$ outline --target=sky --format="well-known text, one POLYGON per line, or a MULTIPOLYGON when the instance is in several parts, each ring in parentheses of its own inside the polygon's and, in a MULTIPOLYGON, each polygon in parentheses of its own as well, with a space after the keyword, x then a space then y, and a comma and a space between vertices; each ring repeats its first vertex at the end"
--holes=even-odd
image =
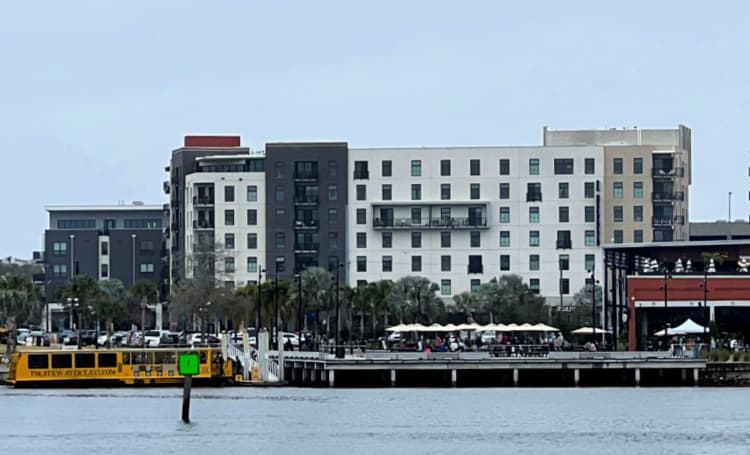
POLYGON ((237 134, 254 150, 271 141, 345 140, 354 146, 540 145, 543 125, 554 128, 661 127, 690 126, 693 139, 693 178, 690 194, 690 220, 727 219, 729 191, 733 193, 732 218, 747 219, 750 155, 747 133, 750 92, 749 2, 739 1, 504 1, 380 0, 376 2, 307 0, 277 2, 160 0, 105 1, 54 1, 4 3, 0 26, 0 178, 3 200, 0 256, 27 257, 40 248, 48 220, 44 205, 115 203, 121 201, 167 202, 161 186, 170 154, 187 134, 237 134))

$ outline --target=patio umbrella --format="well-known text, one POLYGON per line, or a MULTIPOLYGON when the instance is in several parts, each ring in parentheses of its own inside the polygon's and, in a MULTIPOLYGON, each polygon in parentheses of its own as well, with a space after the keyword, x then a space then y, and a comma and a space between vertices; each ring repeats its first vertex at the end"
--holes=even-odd
MULTIPOLYGON (((581 335, 593 335, 594 333, 592 328, 587 326, 586 327, 582 327, 571 332, 572 334, 581 335)), ((596 328, 596 334, 607 333, 605 334, 610 334, 611 332, 607 330, 604 330, 600 328, 596 328)))
POLYGON ((540 323, 535 325, 535 327, 537 331, 546 332, 556 332, 560 331, 559 329, 542 323, 540 323))

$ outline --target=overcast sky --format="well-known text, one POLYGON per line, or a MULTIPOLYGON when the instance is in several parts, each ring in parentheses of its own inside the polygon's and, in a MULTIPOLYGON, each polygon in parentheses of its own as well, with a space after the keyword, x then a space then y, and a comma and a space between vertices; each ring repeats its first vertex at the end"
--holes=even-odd
POLYGON ((46 221, 45 204, 87 204, 139 200, 149 203, 166 202, 161 187, 170 150, 180 145, 184 134, 240 134, 245 144, 259 150, 266 141, 346 140, 353 146, 540 145, 542 127, 569 128, 690 126, 693 131, 693 178, 690 216, 693 221, 727 218, 727 192, 734 192, 733 218, 748 218, 747 196, 750 142, 747 138, 750 86, 748 76, 750 7, 747 2, 663 1, 592 2, 410 1, 308 1, 266 2, 234 1, 78 1, 7 2, 0 17, 0 170, 3 198, 0 256, 26 257, 41 247, 46 221))

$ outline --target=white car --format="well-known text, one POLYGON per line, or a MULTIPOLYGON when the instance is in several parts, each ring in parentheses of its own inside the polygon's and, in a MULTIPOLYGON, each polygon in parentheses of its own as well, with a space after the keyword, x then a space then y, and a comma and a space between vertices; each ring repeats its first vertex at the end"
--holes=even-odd
POLYGON ((388 336, 387 339, 389 343, 399 343, 401 340, 401 333, 397 331, 393 331, 395 332, 391 332, 388 336))
POLYGON ((147 330, 145 333, 145 346, 150 347, 158 347, 163 335, 169 334, 170 332, 166 330, 147 330))

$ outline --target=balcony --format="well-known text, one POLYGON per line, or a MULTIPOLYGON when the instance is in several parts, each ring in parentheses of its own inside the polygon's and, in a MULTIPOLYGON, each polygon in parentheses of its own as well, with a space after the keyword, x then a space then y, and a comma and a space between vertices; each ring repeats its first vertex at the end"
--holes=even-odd
POLYGON ((311 242, 309 243, 295 243, 294 248, 294 253, 318 253, 320 245, 319 242, 311 242))
POLYGON ((452 229, 484 229, 488 228, 488 223, 486 218, 451 218, 425 219, 417 220, 409 218, 399 218, 387 219, 373 218, 373 228, 377 230, 422 229, 435 229, 439 230, 452 229))
POLYGON ((556 244, 556 249, 571 249, 572 247, 572 243, 571 239, 557 239, 556 244))
POLYGON ((684 225, 685 221, 683 216, 663 217, 654 216, 652 219, 652 226, 656 227, 665 226, 684 225))
POLYGON ((542 200, 542 193, 540 192, 527 192, 526 195, 526 201, 529 202, 541 202, 542 200))
POLYGON ((310 219, 312 220, 295 220, 294 225, 294 230, 311 230, 318 229, 319 224, 319 220, 310 219))
POLYGON ((214 199, 213 197, 205 196, 194 196, 193 199, 193 205, 196 206, 213 206, 214 204, 214 199))
POLYGON ((294 181, 317 181, 319 178, 319 174, 317 170, 311 171, 298 171, 298 170, 294 172, 294 181))
POLYGON ((294 200, 294 204, 302 206, 307 205, 317 205, 319 202, 319 197, 295 197, 294 200))
POLYGON ((365 169, 358 169, 360 170, 355 170, 353 174, 353 177, 355 180, 360 179, 369 179, 369 170, 365 169))
POLYGON ((684 168, 680 167, 677 167, 669 169, 652 168, 652 178, 667 178, 684 177, 684 168))
POLYGON ((207 220, 194 220, 193 223, 193 229, 198 230, 210 230, 214 229, 214 223, 212 223, 207 220))
POLYGON ((164 181, 163 184, 163 190, 165 194, 169 194, 171 186, 169 181, 164 181))
POLYGON ((669 202, 676 201, 684 201, 684 192, 680 191, 675 191, 671 192, 652 192, 652 200, 655 201, 669 202))

